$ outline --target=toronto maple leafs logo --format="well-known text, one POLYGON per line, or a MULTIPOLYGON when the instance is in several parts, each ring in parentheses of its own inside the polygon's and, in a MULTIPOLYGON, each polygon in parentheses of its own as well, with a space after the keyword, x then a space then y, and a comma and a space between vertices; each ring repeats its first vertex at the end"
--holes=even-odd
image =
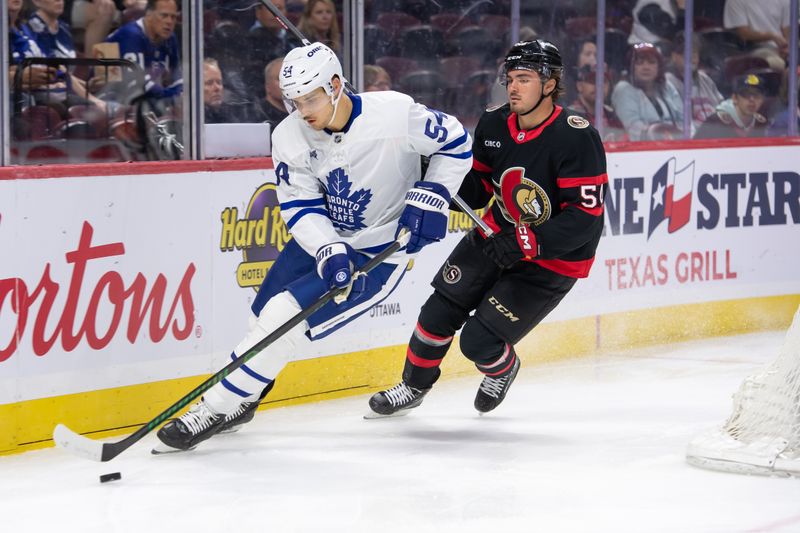
POLYGON ((372 197, 372 192, 368 189, 361 189, 351 192, 352 184, 348 176, 342 168, 336 168, 327 175, 326 196, 329 214, 333 224, 337 229, 353 231, 365 228, 364 219, 364 212, 372 197))

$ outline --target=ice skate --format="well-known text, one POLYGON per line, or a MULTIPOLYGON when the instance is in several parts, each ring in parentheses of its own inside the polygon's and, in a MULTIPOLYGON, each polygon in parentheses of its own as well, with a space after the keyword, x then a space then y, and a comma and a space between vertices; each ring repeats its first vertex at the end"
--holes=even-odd
POLYGON ((202 400, 190 408, 188 412, 164 425, 156 434, 161 443, 152 450, 152 454, 172 453, 194 449, 198 444, 219 432, 226 419, 224 415, 215 412, 202 400))
POLYGON ((272 380, 262 391, 258 399, 251 402, 244 402, 232 413, 226 416, 222 427, 218 433, 225 434, 237 432, 244 425, 252 421, 261 402, 272 389, 276 381, 272 380))
POLYGON ((494 377, 486 375, 481 383, 474 402, 475 408, 482 414, 491 411, 501 404, 505 397, 518 372, 520 365, 519 358, 515 355, 513 365, 507 371, 500 375, 494 377))
POLYGON ((424 397, 431 389, 419 389, 409 386, 404 382, 400 382, 399 384, 387 390, 376 393, 369 399, 369 404, 371 411, 364 416, 368 419, 407 415, 411 408, 412 409, 420 405, 424 397))
POLYGON ((258 400, 250 402, 244 402, 232 413, 226 416, 222 425, 218 432, 220 434, 225 434, 237 432, 246 424, 253 420, 256 411, 260 404, 258 400))

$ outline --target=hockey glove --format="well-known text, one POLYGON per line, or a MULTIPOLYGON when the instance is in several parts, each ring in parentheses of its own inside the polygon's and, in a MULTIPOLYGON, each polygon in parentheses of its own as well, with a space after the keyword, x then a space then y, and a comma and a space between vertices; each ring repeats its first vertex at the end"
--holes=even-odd
POLYGON ((538 254, 538 246, 535 234, 530 230, 529 226, 523 224, 519 226, 505 228, 491 237, 486 239, 481 250, 496 264, 501 268, 509 268, 518 261, 524 258, 535 258, 538 254))
POLYGON ((351 283, 356 253, 351 246, 343 242, 335 242, 320 247, 316 254, 316 262, 317 272, 321 279, 327 282, 329 288, 348 288, 351 283))
POLYGON ((418 252, 425 246, 431 243, 440 241, 446 235, 449 213, 450 194, 443 185, 433 182, 418 181, 406 194, 405 201, 405 207, 400 217, 398 231, 404 227, 408 229, 411 235, 405 251, 409 254, 413 254, 418 252))

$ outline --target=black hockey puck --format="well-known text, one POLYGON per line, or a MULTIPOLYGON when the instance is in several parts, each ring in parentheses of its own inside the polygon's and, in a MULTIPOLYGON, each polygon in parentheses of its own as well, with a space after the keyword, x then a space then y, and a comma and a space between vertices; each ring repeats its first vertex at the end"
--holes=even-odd
POLYGON ((121 478, 121 473, 119 472, 115 472, 113 473, 105 474, 100 476, 99 478, 101 483, 104 483, 116 480, 120 480, 121 478))

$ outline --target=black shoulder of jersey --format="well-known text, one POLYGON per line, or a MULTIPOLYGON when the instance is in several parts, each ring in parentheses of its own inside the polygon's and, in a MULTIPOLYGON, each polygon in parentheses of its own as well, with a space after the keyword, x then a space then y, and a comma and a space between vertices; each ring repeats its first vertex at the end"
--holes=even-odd
POLYGON ((480 118, 484 121, 491 121, 493 122, 498 120, 502 122, 506 121, 510 113, 510 105, 507 103, 503 104, 486 108, 484 112, 480 118))

